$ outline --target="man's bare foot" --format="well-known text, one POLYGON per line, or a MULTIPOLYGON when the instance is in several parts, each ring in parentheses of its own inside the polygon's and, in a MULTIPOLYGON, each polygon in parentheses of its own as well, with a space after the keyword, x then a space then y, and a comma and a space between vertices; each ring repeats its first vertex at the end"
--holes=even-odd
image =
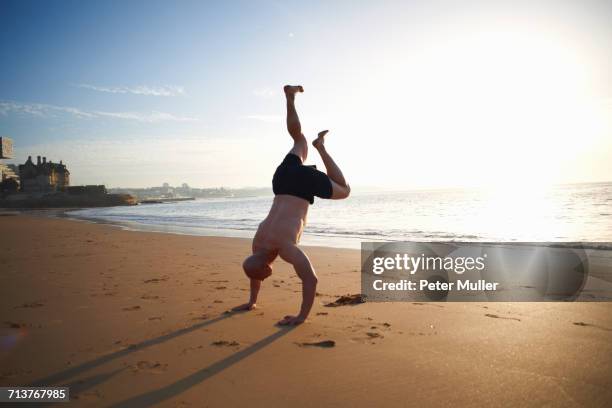
POLYGON ((283 319, 278 322, 278 325, 285 326, 292 326, 302 324, 305 320, 304 318, 297 316, 286 315, 283 319))
POLYGON ((292 85, 285 85, 284 87, 284 91, 286 95, 290 95, 292 96, 296 94, 298 92, 304 92, 304 90, 302 86, 300 85, 290 86, 292 85))
POLYGON ((250 311, 256 309, 256 304, 252 303, 247 303, 240 305, 233 308, 232 307, 232 311, 250 311))
POLYGON ((313 146, 318 149, 324 147, 324 139, 325 135, 329 132, 329 130, 325 130, 318 133, 318 137, 312 143, 313 146))

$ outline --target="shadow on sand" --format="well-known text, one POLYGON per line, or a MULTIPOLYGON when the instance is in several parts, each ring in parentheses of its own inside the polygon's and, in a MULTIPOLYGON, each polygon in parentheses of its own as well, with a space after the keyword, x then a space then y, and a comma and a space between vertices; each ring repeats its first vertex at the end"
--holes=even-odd
MULTIPOLYGON (((123 369, 114 370, 108 373, 96 375, 82 380, 78 380, 66 385, 67 380, 102 365, 148 347, 160 344, 180 336, 219 322, 241 312, 235 312, 222 315, 212 319, 151 339, 129 346, 124 349, 84 363, 33 382, 30 386, 36 386, 41 387, 62 384, 70 387, 71 396, 91 388, 107 380, 122 371, 123 369)), ((233 354, 167 386, 145 393, 111 405, 111 407, 149 407, 179 394, 222 371, 270 344, 291 331, 295 327, 278 327, 276 332, 262 339, 248 347, 233 354)))
POLYGON ((256 352, 267 346, 276 340, 289 333, 295 326, 280 328, 274 333, 262 339, 248 347, 202 369, 192 374, 162 388, 156 389, 111 405, 110 408, 141 408, 153 406, 163 401, 173 397, 204 381, 246 358, 256 352))
POLYGON ((99 366, 114 360, 151 346, 157 345, 194 331, 216 323, 225 319, 234 314, 225 314, 218 317, 163 335, 162 336, 131 345, 124 349, 98 358, 60 372, 51 375, 36 381, 30 385, 34 387, 42 387, 63 382, 73 377, 99 366))

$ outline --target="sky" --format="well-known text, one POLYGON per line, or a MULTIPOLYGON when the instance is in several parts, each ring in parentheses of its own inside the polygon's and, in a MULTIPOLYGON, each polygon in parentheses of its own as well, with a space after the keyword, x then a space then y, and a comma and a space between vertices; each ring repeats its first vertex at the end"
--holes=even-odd
MULTIPOLYGON (((305 91, 296 101, 306 137, 312 139, 319 130, 329 129, 326 146, 352 186, 407 189, 414 188, 528 185, 612 181, 612 1, 344 1, 322 2, 274 1, 0 1, 0 135, 13 138, 15 158, 6 162, 23 163, 29 155, 68 164, 72 184, 105 184, 109 187, 140 187, 186 183, 195 187, 270 187, 272 173, 292 144, 284 125, 284 84, 303 84, 305 91)), ((325 168, 313 148, 306 162, 325 168)))

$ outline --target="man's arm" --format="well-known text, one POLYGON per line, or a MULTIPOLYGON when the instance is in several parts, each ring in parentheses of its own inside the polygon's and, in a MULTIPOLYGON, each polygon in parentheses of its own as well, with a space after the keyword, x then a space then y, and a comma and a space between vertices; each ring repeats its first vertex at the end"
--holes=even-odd
POLYGON ((296 245, 289 245, 282 248, 279 252, 280 257, 287 262, 293 265, 299 278, 302 280, 302 302, 299 314, 298 316, 287 316, 278 323, 282 325, 295 325, 304 322, 309 314, 313 304, 316 293, 316 288, 318 280, 311 263, 307 256, 296 245))
POLYGON ((251 310, 255 309, 257 300, 258 294, 260 290, 262 281, 254 279, 250 279, 250 297, 249 302, 235 307, 232 310, 236 311, 251 310))

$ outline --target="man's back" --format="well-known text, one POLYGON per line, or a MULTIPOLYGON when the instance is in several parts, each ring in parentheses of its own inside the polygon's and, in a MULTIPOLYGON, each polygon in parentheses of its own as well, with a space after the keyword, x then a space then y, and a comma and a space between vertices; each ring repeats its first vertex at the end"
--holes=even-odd
POLYGON ((301 236, 306 220, 309 205, 308 201, 301 198, 290 195, 276 195, 268 215, 260 224, 253 241, 253 249, 258 249, 277 250, 288 244, 297 244, 301 236))

